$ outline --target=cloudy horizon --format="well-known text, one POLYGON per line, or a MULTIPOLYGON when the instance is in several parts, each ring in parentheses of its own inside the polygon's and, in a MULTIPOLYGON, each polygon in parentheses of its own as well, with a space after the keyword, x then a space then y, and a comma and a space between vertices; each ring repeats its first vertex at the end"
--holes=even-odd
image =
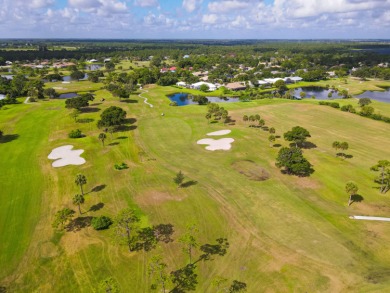
POLYGON ((104 39, 388 39, 390 35, 390 0, 329 0, 325 1, 307 0, 114 0, 28 0, 0 0, 0 38, 81 38, 104 39))

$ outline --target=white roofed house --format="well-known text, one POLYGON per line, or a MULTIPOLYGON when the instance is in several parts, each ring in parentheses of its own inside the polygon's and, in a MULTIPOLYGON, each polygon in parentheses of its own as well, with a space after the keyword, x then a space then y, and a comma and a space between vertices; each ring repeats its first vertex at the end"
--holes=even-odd
POLYGON ((285 83, 295 83, 299 82, 303 80, 301 77, 295 76, 291 76, 293 77, 288 77, 284 78, 285 83))
POLYGON ((191 85, 192 90, 193 89, 195 89, 199 90, 202 85, 207 85, 209 89, 209 91, 215 91, 217 89, 216 85, 211 83, 205 82, 201 81, 203 82, 198 82, 191 85))
POLYGON ((186 87, 187 85, 185 82, 181 81, 179 82, 177 82, 176 85, 182 87, 186 87))

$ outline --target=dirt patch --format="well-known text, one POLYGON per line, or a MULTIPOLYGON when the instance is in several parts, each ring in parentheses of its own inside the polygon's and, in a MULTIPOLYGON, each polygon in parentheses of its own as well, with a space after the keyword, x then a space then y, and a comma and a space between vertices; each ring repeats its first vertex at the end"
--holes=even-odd
POLYGON ((300 177, 298 178, 297 179, 297 185, 303 188, 314 189, 318 189, 320 186, 320 184, 313 179, 311 178, 304 177, 300 177))
POLYGON ((158 205, 167 201, 182 201, 184 198, 177 195, 173 195, 169 193, 151 190, 139 195, 136 197, 136 201, 142 206, 148 206, 152 205, 153 206, 158 205))
POLYGON ((47 258, 55 257, 59 255, 59 250, 57 246, 54 243, 50 242, 43 242, 45 243, 41 243, 39 247, 39 253, 40 257, 47 258))
POLYGON ((250 160, 243 160, 241 161, 233 162, 232 167, 241 174, 245 175, 249 180, 260 181, 264 181, 270 178, 269 174, 265 169, 258 165, 254 162, 250 160))

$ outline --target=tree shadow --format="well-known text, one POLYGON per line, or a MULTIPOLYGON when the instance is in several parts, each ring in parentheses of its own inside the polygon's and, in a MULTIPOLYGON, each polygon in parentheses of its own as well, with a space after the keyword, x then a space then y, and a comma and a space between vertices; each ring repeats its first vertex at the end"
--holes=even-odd
POLYGON ((133 124, 137 122, 137 119, 135 118, 126 118, 124 122, 124 124, 133 124))
POLYGON ((106 185, 107 184, 102 184, 100 185, 96 186, 90 190, 92 191, 90 192, 98 192, 104 189, 105 189, 106 185))
POLYGON ((227 252, 228 247, 229 249, 229 243, 227 239, 225 238, 220 238, 216 239, 217 244, 205 244, 201 246, 200 245, 200 249, 203 253, 200 257, 195 263, 201 260, 213 260, 212 256, 218 255, 219 256, 224 256, 227 252))
POLYGON ((133 104, 134 103, 138 103, 138 100, 127 99, 125 100, 121 100, 122 103, 129 103, 133 104))
POLYGON ((83 108, 82 111, 84 113, 95 113, 100 111, 101 110, 100 108, 92 107, 85 107, 87 108, 83 108))
POLYGON ((104 203, 97 203, 99 204, 92 205, 89 210, 89 211, 94 212, 98 211, 104 207, 104 203))
POLYGON ((99 103, 94 103, 89 106, 98 106, 102 104, 103 103, 101 103, 97 102, 99 103))
POLYGON ((265 131, 269 131, 269 127, 268 126, 264 126, 261 128, 265 131))
POLYGON ((356 202, 362 202, 364 199, 364 197, 358 194, 355 194, 351 196, 351 204, 352 204, 356 202))
POLYGON ((180 187, 185 188, 192 186, 197 184, 199 182, 192 180, 185 182, 180 185, 180 187))
POLYGON ((305 149, 309 149, 318 148, 316 147, 318 146, 313 143, 308 141, 306 142, 305 142, 302 144, 301 145, 302 148, 305 149))
POLYGON ((94 119, 90 118, 84 118, 82 119, 77 119, 77 123, 90 123, 94 121, 94 119))
POLYGON ((174 231, 174 226, 171 224, 159 224, 154 226, 153 225, 154 234, 158 242, 162 242, 166 243, 173 242, 173 239, 170 237, 173 235, 174 231))
POLYGON ((341 153, 337 153, 336 156, 339 157, 343 158, 344 159, 349 159, 353 158, 353 155, 351 155, 340 152, 341 153))
POLYGON ((91 224, 92 216, 89 216, 85 217, 78 217, 74 219, 71 220, 70 223, 65 226, 65 230, 68 232, 75 232, 79 231, 84 228, 89 227, 91 224))
POLYGON ((127 139, 129 137, 125 136, 119 136, 121 137, 117 137, 116 139, 123 140, 123 139, 127 139))
POLYGON ((282 137, 280 135, 276 135, 276 136, 274 137, 278 139, 282 137))
POLYGON ((293 175, 299 177, 308 177, 316 171, 312 168, 305 170, 303 170, 299 173, 294 173, 288 170, 284 169, 281 170, 281 173, 287 175, 293 175))
POLYGON ((137 129, 137 126, 135 125, 121 125, 118 127, 118 131, 123 131, 121 132, 128 131, 129 131, 137 129))
POLYGON ((3 286, 0 286, 0 293, 7 293, 7 288, 3 286))
POLYGON ((19 138, 19 134, 6 134, 8 135, 3 135, 0 139, 0 143, 6 143, 10 142, 19 138))
POLYGON ((119 142, 113 142, 107 145, 111 146, 119 145, 119 142))
POLYGON ((290 143, 289 146, 291 147, 295 147, 296 145, 300 148, 305 149, 309 149, 318 148, 316 147, 318 146, 313 143, 308 141, 304 141, 306 142, 296 144, 294 143, 290 143))
POLYGON ((283 145, 279 144, 274 144, 273 147, 281 147, 283 145))

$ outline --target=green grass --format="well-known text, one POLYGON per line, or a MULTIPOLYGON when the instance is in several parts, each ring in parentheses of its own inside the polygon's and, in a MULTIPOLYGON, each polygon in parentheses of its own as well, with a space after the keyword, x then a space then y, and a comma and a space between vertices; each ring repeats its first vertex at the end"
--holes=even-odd
MULTIPOLYGON (((249 292, 277 291, 282 292, 310 292, 371 291, 384 292, 390 289, 388 244, 390 240, 390 228, 387 224, 349 220, 348 216, 354 214, 381 216, 390 216, 387 196, 380 195, 373 182, 374 174, 368 169, 379 160, 389 158, 390 128, 388 124, 320 105, 316 100, 293 101, 277 99, 223 104, 235 121, 235 125, 209 124, 205 118, 206 106, 170 107, 167 94, 177 92, 177 88, 152 86, 143 94, 154 107, 147 106, 135 95, 130 98, 136 103, 120 102, 104 90, 97 90, 93 107, 100 110, 81 114, 80 119, 95 119, 90 123, 75 123, 64 106, 64 101, 54 100, 25 105, 12 105, 0 111, 0 128, 7 134, 19 134, 18 138, 0 145, 0 153, 5 154, 0 165, 2 199, 0 206, 0 268, 0 286, 6 286, 10 292, 92 292, 100 280, 112 276, 118 281, 123 292, 148 292, 149 281, 147 270, 148 260, 156 251, 129 254, 126 249, 112 244, 110 231, 96 231, 89 227, 77 232, 56 233, 51 227, 54 213, 65 206, 77 209, 71 203, 71 197, 79 191, 73 180, 77 173, 86 174, 88 192, 95 186, 106 185, 101 191, 88 193, 82 209, 85 213, 93 204, 104 203, 104 207, 96 212, 86 212, 88 216, 113 215, 128 205, 142 210, 144 224, 172 223, 175 227, 175 240, 182 233, 188 221, 196 221, 200 229, 199 243, 210 243, 219 237, 227 237, 231 245, 227 255, 198 265, 199 283, 196 292, 213 292, 210 286, 213 277, 217 275, 246 282, 249 292), (310 178, 299 178, 281 174, 274 164, 278 148, 270 148, 266 131, 250 128, 242 120, 242 115, 258 114, 280 135, 297 125, 307 128, 313 137, 309 140, 318 147, 304 150, 304 154, 314 166, 315 172, 310 178), (107 136, 104 148, 98 138, 97 120, 102 110, 112 105, 119 105, 127 111, 129 118, 136 118, 133 129, 107 136), (85 165, 54 169, 47 157, 52 148, 71 143, 77 149, 84 149, 85 165), (232 129, 230 136, 235 139, 232 150, 211 152, 196 144, 206 133, 222 129, 232 129), (253 161, 257 168, 266 170, 271 178, 264 181, 252 181, 237 170, 237 166, 249 173, 247 160, 253 161), (364 200, 347 207, 348 196, 344 193, 344 184, 350 180, 357 182, 364 200), (334 140, 348 141, 353 159, 342 160, 336 157, 331 145, 334 140), (172 179, 180 169, 186 176, 185 181, 194 180, 198 184, 178 189, 172 179), (75 140, 67 138, 68 131, 80 128, 86 137, 75 140), (120 161, 126 163, 130 169, 116 171, 112 166, 120 161), (107 100, 102 104, 98 102, 103 97, 107 100)), ((186 260, 177 241, 160 248, 171 270, 183 265, 186 260)), ((390 105, 374 101, 373 106, 384 115, 390 116, 390 105)), ((77 82, 70 91, 86 91, 84 82, 77 82)), ((357 105, 357 100, 351 99, 337 102, 357 105)), ((280 137, 275 143, 288 144, 280 137)))

